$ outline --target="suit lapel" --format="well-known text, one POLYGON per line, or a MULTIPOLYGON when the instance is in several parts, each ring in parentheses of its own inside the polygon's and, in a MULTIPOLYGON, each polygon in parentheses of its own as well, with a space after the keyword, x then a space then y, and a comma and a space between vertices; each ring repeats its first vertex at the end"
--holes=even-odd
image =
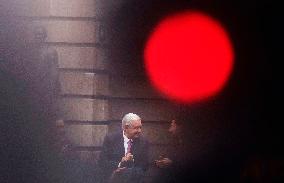
POLYGON ((138 139, 140 138, 136 139, 133 141, 132 152, 133 156, 134 154, 134 159, 136 157, 137 159, 137 155, 140 153, 138 153, 140 145, 139 147, 140 140, 138 139))
POLYGON ((117 150, 116 150, 120 158, 121 158, 123 157, 125 153, 124 150, 125 152, 124 147, 124 141, 122 133, 120 133, 116 138, 116 142, 115 147, 116 145, 117 150))

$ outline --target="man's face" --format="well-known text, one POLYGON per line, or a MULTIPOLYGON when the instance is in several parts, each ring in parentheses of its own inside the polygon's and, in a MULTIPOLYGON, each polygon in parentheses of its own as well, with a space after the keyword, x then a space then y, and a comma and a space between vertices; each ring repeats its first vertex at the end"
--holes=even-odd
POLYGON ((132 121, 131 125, 127 126, 124 127, 124 132, 127 137, 128 138, 130 139, 137 138, 139 137, 142 131, 142 125, 141 120, 136 120, 132 121))
POLYGON ((46 37, 46 33, 44 29, 39 27, 40 28, 36 28, 34 34, 34 41, 37 43, 43 43, 45 41, 46 37))

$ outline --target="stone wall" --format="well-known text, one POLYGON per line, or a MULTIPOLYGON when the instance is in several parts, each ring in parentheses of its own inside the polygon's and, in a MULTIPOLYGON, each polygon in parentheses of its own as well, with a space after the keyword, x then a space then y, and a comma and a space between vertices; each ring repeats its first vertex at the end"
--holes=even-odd
MULTIPOLYGON (((120 122, 123 115, 129 112, 133 112, 139 114, 142 118, 144 122, 143 129, 144 135, 149 138, 151 145, 151 159, 157 157, 159 152, 164 149, 167 143, 167 130, 169 120, 173 117, 176 107, 163 99, 152 88, 148 81, 144 77, 140 78, 141 73, 131 75, 123 74, 126 67, 113 63, 115 59, 110 59, 109 47, 112 43, 108 39, 108 30, 105 30, 106 18, 113 12, 120 7, 123 1, 77 0, 14 0, 15 7, 13 15, 25 21, 29 28, 27 34, 32 42, 32 29, 38 25, 44 26, 47 30, 48 35, 47 40, 47 44, 58 52, 61 89, 60 109, 62 110, 63 117, 67 137, 76 148, 80 155, 81 160, 86 161, 92 161, 96 163, 105 135, 109 132, 121 130, 120 122)), ((108 29, 112 29, 112 24, 109 24, 108 29)), ((116 48, 118 52, 124 48, 116 48)))

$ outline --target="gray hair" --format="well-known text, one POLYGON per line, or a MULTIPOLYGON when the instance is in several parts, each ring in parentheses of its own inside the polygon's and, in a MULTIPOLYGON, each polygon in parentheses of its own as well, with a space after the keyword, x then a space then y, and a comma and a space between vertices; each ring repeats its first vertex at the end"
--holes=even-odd
POLYGON ((141 120, 141 119, 137 114, 131 113, 129 113, 125 115, 124 116, 122 120, 122 128, 124 128, 126 126, 131 125, 132 121, 141 120))

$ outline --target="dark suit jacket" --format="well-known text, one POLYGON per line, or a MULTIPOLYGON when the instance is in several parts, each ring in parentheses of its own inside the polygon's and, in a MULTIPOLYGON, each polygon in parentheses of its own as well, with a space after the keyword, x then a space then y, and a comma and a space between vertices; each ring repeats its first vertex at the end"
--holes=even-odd
MULTIPOLYGON (((125 154, 124 147, 124 141, 122 132, 118 133, 117 133, 106 136, 105 140, 104 141, 103 146, 98 164, 102 172, 101 174, 102 178, 106 180, 117 167, 122 158, 125 154)), ((145 172, 148 166, 148 146, 149 148, 148 142, 145 138, 141 137, 140 137, 136 139, 133 139, 133 143, 131 152, 132 152, 134 159, 134 161, 133 170, 141 172, 145 172)))

